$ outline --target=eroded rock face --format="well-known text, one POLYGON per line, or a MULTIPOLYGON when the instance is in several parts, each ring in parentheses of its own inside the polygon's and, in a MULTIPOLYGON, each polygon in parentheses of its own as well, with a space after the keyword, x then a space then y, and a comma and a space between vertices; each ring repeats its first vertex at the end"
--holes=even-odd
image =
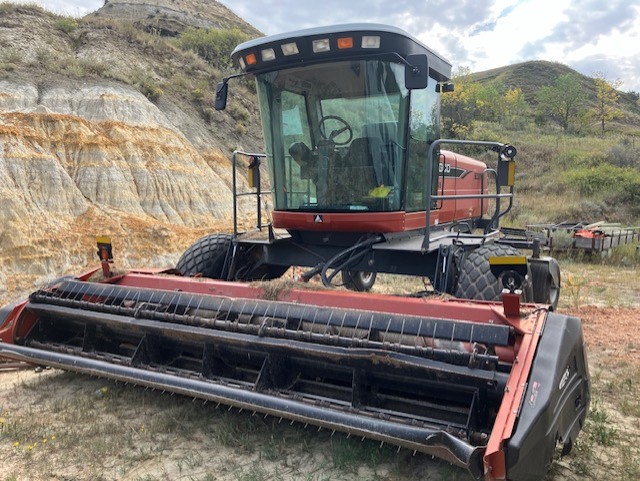
POLYGON ((92 85, 72 90, 63 86, 53 86, 40 92, 38 97, 33 96, 38 89, 31 85, 21 86, 4 81, 0 85, 0 118, 3 129, 0 133, 0 174, 16 199, 23 199, 19 206, 32 215, 50 214, 76 216, 82 213, 90 203, 181 225, 198 225, 211 220, 227 217, 231 209, 231 194, 228 186, 209 166, 202 156, 160 110, 137 91, 121 86, 92 85))
MULTIPOLYGON (((0 305, 60 275, 77 273, 96 262, 95 235, 109 235, 113 240, 117 268, 172 267, 181 253, 197 238, 214 231, 230 231, 232 209, 230 153, 235 149, 260 152, 262 143, 254 92, 238 83, 230 98, 236 108, 221 112, 212 110, 211 90, 222 73, 193 54, 179 49, 174 41, 162 38, 190 27, 238 28, 253 36, 259 33, 215 0, 109 0, 99 11, 74 23, 35 6, 6 4, 0 17, 0 305), (205 98, 191 95, 195 88, 206 92, 205 98), (141 93, 152 91, 154 103, 141 93)), ((239 207, 250 203, 245 196, 239 207)))
MULTIPOLYGON (((94 235, 115 230, 129 222, 143 229, 170 225, 169 232, 159 243, 175 242, 174 225, 197 229, 228 221, 232 208, 228 179, 215 172, 228 170, 228 158, 212 147, 202 154, 156 106, 139 93, 124 86, 86 85, 76 88, 54 85, 47 87, 1 81, 0 89, 0 270, 11 273, 16 270, 46 276, 56 255, 69 259, 69 245, 54 246, 62 231, 76 232, 90 244, 94 235), (110 219, 91 233, 91 223, 85 225, 87 232, 77 232, 79 223, 87 217, 110 219)), ((0 292, 6 287, 7 275, 0 276, 0 292)))
POLYGON ((150 30, 158 32, 162 35, 173 36, 178 34, 186 28, 190 27, 211 29, 222 28, 235 28, 239 27, 253 35, 261 33, 218 2, 210 0, 205 1, 199 0, 107 0, 101 8, 91 15, 97 17, 107 17, 117 19, 124 19, 142 24, 150 30))

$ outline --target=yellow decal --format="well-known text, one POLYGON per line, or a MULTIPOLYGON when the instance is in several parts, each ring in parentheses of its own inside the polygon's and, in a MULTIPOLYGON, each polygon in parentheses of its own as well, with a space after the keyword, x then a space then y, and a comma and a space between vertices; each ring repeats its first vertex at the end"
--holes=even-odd
POLYGON ((527 261, 525 256, 495 256, 489 258, 490 265, 526 265, 527 261))

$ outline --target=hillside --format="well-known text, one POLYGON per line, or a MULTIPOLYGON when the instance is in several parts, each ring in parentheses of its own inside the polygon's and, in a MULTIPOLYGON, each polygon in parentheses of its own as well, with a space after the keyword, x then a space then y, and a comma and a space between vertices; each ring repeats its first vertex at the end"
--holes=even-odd
MULTIPOLYGON (((604 132, 597 111, 596 84, 594 78, 585 76, 562 64, 542 61, 532 61, 470 74, 457 79, 459 87, 453 95, 444 101, 443 116, 445 125, 463 125, 465 130, 461 135, 478 140, 494 140, 514 144, 518 150, 518 160, 515 204, 502 223, 519 227, 538 223, 610 221, 630 225, 640 225, 640 105, 636 93, 617 92, 616 117, 606 120, 604 132), (538 108, 538 92, 543 87, 553 91, 560 77, 570 75, 578 79, 578 95, 572 99, 571 115, 563 128, 558 110, 553 118, 548 112, 550 103, 543 110, 538 108), (512 94, 520 89, 522 97, 512 94)), ((553 105, 565 107, 561 91, 552 99, 553 105)))
MULTIPOLYGON (((567 74, 575 74, 579 79, 586 96, 586 108, 594 107, 596 103, 596 91, 593 78, 584 75, 561 63, 545 61, 529 61, 521 63, 473 73, 472 79, 483 84, 493 83, 502 85, 508 88, 516 87, 521 89, 527 101, 532 107, 536 107, 536 94, 539 88, 553 85, 559 76, 567 74)), ((618 107, 624 115, 616 122, 633 130, 638 130, 636 134, 640 136, 640 105, 637 98, 631 93, 619 91, 618 107)))
POLYGON ((217 112, 210 108, 215 84, 224 74, 189 51, 183 51, 172 37, 147 33, 151 10, 158 12, 158 18, 173 22, 174 30, 191 26, 223 26, 241 29, 250 37, 259 33, 217 2, 193 1, 176 2, 108 2, 97 12, 77 21, 46 12, 36 6, 0 5, 0 298, 16 288, 28 288, 64 271, 81 269, 92 259, 95 234, 113 235, 121 266, 143 265, 147 263, 171 267, 179 254, 195 237, 229 223, 231 203, 229 156, 234 149, 262 150, 261 134, 253 93, 240 83, 233 90, 228 111, 217 112), (168 3, 181 10, 172 17, 167 11, 168 3))
POLYGON ((261 35, 261 32, 237 16, 223 5, 215 1, 207 2, 200 0, 105 0, 103 7, 84 18, 105 18, 130 22, 146 31, 162 36, 177 36, 188 27, 211 29, 218 29, 239 28, 253 37, 261 35))

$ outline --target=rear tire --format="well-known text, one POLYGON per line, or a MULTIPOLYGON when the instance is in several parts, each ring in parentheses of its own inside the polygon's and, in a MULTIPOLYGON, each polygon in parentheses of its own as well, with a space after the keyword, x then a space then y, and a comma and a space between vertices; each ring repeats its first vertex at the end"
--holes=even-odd
POLYGON ((347 289, 360 292, 366 292, 370 291, 374 284, 377 276, 377 272, 368 272, 358 271, 342 270, 341 273, 343 284, 347 289))
POLYGON ((185 251, 177 263, 176 268, 183 276, 193 276, 198 275, 214 279, 221 279, 224 272, 225 265, 225 261, 231 245, 232 235, 228 234, 210 234, 200 239, 185 251))
POLYGON ((469 253, 464 260, 458 276, 458 282, 455 295, 459 298, 478 300, 495 301, 501 299, 502 286, 498 280, 492 273, 490 269, 489 258, 497 256, 518 256, 522 253, 512 246, 497 244, 488 244, 480 247, 469 253))

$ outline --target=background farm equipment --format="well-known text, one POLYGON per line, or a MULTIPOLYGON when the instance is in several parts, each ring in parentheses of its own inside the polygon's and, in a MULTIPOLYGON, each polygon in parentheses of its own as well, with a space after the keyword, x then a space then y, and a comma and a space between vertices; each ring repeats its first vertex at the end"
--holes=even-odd
POLYGON ((640 242, 640 227, 625 227, 618 223, 609 223, 603 221, 594 223, 578 222, 565 222, 554 224, 549 223, 528 225, 526 230, 522 229, 501 229, 506 238, 515 243, 518 239, 526 244, 531 245, 536 242, 544 249, 548 251, 568 251, 606 254, 614 248, 627 244, 640 242))

